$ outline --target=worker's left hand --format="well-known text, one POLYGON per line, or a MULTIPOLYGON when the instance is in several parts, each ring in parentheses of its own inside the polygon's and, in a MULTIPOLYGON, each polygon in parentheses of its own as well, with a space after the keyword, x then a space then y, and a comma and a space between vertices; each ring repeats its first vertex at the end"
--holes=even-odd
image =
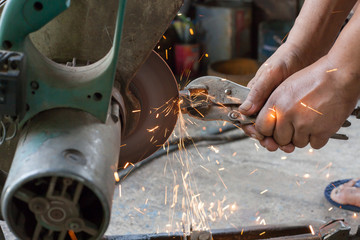
MULTIPOLYGON (((350 73, 343 69, 338 69, 329 62, 327 56, 325 56, 310 66, 294 74, 287 79, 275 89, 258 115, 255 126, 256 130, 265 136, 272 136, 279 147, 286 146, 291 143, 297 147, 301 148, 310 143, 313 148, 318 149, 324 146, 332 135, 340 128, 346 119, 351 113, 355 106, 359 97, 360 89, 360 83, 354 74, 350 73)), ((268 147, 263 142, 264 147, 268 147)))

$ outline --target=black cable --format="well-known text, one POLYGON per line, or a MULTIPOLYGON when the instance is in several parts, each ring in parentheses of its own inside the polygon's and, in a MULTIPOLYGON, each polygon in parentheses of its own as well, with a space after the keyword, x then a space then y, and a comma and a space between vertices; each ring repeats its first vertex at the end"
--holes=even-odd
POLYGON ((145 165, 150 163, 154 160, 164 155, 166 155, 179 149, 179 142, 184 147, 191 146, 193 144, 206 141, 217 142, 217 145, 231 142, 241 140, 248 138, 245 134, 237 134, 225 136, 219 136, 219 135, 239 128, 232 125, 222 129, 220 132, 218 128, 210 129, 207 133, 209 134, 205 136, 199 136, 190 138, 184 137, 186 138, 181 138, 170 141, 168 145, 165 149, 163 148, 159 149, 159 150, 149 157, 123 170, 118 170, 120 180, 119 183, 126 179, 129 175, 145 165))

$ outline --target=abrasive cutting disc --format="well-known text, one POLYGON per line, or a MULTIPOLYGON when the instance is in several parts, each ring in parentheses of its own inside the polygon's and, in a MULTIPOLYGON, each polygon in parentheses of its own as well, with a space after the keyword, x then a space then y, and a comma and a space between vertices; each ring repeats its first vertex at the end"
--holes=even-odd
POLYGON ((132 81, 133 86, 132 90, 140 100, 141 108, 135 110, 130 114, 140 114, 140 120, 134 132, 122 140, 122 146, 120 152, 120 157, 119 168, 123 167, 127 162, 134 163, 138 162, 146 158, 159 149, 166 141, 171 134, 176 124, 179 112, 178 97, 179 92, 175 78, 172 72, 166 63, 157 53, 153 52, 142 66, 132 81))

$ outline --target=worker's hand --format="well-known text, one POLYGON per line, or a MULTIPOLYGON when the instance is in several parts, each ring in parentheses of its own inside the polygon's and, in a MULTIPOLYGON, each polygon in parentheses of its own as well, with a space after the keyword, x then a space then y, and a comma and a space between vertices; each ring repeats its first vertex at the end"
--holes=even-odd
MULTIPOLYGON (((245 102, 240 107, 240 112, 245 115, 252 115, 258 113, 264 104, 276 87, 292 74, 297 71, 312 63, 308 54, 306 55, 300 51, 300 47, 298 47, 289 43, 284 43, 260 68, 253 79, 249 82, 248 86, 251 90, 245 102)), ((249 136, 258 139, 261 145, 271 151, 276 151, 280 146, 274 141, 272 137, 265 137, 257 131, 253 125, 249 125, 247 126, 242 126, 245 133, 249 136)), ((295 149, 291 144, 288 146, 282 146, 282 150, 286 152, 291 152, 295 149)))
POLYGON ((337 132, 356 105, 360 91, 360 81, 358 81, 358 75, 354 72, 349 72, 343 68, 338 69, 330 63, 327 56, 325 56, 313 64, 297 72, 288 78, 280 85, 273 92, 260 112, 256 120, 255 129, 261 134, 265 136, 272 137, 279 146, 286 146, 290 144, 300 148, 306 146, 309 142, 313 148, 318 149, 324 146, 332 135, 337 132))

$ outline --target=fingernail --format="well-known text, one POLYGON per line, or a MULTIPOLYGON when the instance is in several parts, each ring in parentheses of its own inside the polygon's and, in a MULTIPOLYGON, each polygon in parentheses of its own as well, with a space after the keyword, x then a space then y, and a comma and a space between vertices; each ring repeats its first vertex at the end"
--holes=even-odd
POLYGON ((247 100, 242 104, 240 105, 240 109, 246 111, 250 110, 253 105, 252 102, 251 102, 247 100))

